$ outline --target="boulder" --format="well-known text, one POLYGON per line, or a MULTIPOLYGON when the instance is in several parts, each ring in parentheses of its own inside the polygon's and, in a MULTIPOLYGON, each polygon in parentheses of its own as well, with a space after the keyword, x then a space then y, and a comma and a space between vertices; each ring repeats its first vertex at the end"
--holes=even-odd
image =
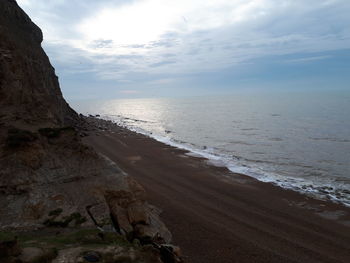
POLYGON ((150 224, 149 215, 149 209, 145 203, 139 202, 135 202, 131 204, 130 204, 127 209, 129 222, 131 225, 135 225, 140 224, 148 225, 150 224))
MULTIPOLYGON (((125 231, 127 235, 133 238, 139 238, 142 242, 157 241, 168 243, 171 241, 171 234, 159 217, 160 211, 146 202, 138 199, 143 189, 140 185, 137 192, 128 192, 122 191, 114 192, 110 191, 106 193, 105 197, 108 204, 115 227, 125 231)), ((134 186, 133 189, 137 188, 136 185, 133 181, 134 186)))
POLYGON ((127 210, 118 205, 119 204, 113 203, 115 204, 111 204, 110 207, 111 215, 113 224, 117 231, 121 233, 132 233, 133 231, 133 226, 130 224, 129 219, 127 214, 127 210))

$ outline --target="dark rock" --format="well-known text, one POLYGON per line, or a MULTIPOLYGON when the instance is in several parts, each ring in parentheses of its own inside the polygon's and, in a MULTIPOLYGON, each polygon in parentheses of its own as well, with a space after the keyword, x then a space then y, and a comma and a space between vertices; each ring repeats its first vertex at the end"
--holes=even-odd
POLYGON ((100 256, 97 252, 89 252, 85 254, 83 258, 88 262, 99 262, 101 257, 100 256))
POLYGON ((0 242, 0 259, 2 258, 14 256, 18 256, 21 252, 21 250, 16 239, 15 240, 11 240, 5 241, 0 242))
POLYGON ((180 248, 177 246, 176 246, 169 244, 162 244, 161 246, 168 249, 169 250, 177 257, 180 258, 182 257, 182 253, 180 248))

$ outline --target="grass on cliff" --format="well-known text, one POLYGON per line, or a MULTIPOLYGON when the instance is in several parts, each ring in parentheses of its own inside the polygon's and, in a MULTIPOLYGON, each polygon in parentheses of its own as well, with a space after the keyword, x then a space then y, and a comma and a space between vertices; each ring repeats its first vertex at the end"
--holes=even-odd
POLYGON ((54 210, 49 213, 50 218, 49 218, 43 222, 43 224, 49 227, 68 227, 73 221, 75 226, 79 226, 88 220, 83 216, 81 214, 77 212, 73 213, 68 216, 66 216, 59 220, 57 220, 57 216, 59 216, 62 212, 63 210, 59 208, 55 210, 54 210))
POLYGON ((108 232, 101 233, 99 230, 95 229, 88 228, 86 229, 67 229, 64 231, 60 232, 60 229, 56 229, 52 231, 48 232, 44 230, 40 230, 32 232, 20 232, 16 233, 10 232, 0 232, 0 242, 13 240, 17 239, 21 247, 30 247, 51 248, 62 249, 68 247, 82 246, 87 247, 97 247, 109 245, 114 245, 127 247, 132 245, 122 236, 116 233, 108 232))

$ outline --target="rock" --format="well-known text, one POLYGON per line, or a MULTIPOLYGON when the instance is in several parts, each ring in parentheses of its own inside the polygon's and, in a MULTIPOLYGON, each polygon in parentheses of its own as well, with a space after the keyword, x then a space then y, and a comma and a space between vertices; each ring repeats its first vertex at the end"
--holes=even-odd
POLYGON ((151 240, 155 242, 162 243, 170 243, 172 238, 172 236, 170 232, 166 227, 163 222, 159 219, 158 215, 152 214, 150 214, 150 224, 146 225, 137 224, 134 228, 135 233, 135 237, 139 238, 142 242, 146 243, 150 241, 151 240))
POLYGON ((174 263, 178 262, 176 260, 176 256, 168 249, 164 247, 161 247, 160 249, 161 259, 163 263, 174 263))
POLYGON ((161 220, 159 216, 160 216, 160 210, 156 209, 156 208, 152 206, 150 207, 151 209, 149 214, 150 220, 150 222, 148 226, 148 230, 146 230, 146 232, 153 233, 157 232, 156 236, 153 237, 160 239, 158 240, 163 240, 163 243, 171 243, 172 237, 171 233, 170 232, 165 225, 161 220))
POLYGON ((0 242, 0 259, 3 258, 7 257, 16 256, 20 254, 21 252, 21 250, 18 244, 17 240, 11 240, 7 241, 4 241, 0 242))
POLYGON ((141 247, 141 245, 140 240, 135 238, 132 242, 133 246, 136 247, 141 247))
POLYGON ((42 257, 44 254, 44 250, 40 248, 34 247, 28 247, 23 249, 20 257, 18 258, 23 262, 31 262, 38 258, 42 257))
POLYGON ((143 224, 145 225, 150 224, 149 216, 149 212, 146 205, 143 203, 139 202, 135 202, 135 203, 130 204, 127 209, 129 221, 130 224, 133 225, 139 224, 143 224))
POLYGON ((52 249, 44 249, 36 247, 25 247, 27 248, 23 248, 21 255, 17 258, 23 263, 28 263, 45 262, 49 262, 57 256, 57 254, 56 250, 52 249))
POLYGON ((136 200, 140 200, 145 201, 146 199, 146 193, 143 187, 131 177, 128 177, 127 179, 128 185, 136 200))
POLYGON ((111 225, 110 214, 109 208, 106 202, 100 202, 86 207, 86 210, 90 212, 90 217, 93 217, 93 220, 95 220, 94 224, 100 227, 110 226, 111 225))
POLYGON ((132 181, 134 191, 130 192, 120 191, 116 192, 108 191, 105 196, 111 212, 111 214, 117 226, 128 234, 132 233, 134 238, 139 238, 142 242, 146 243, 151 240, 156 241, 161 241, 169 244, 171 240, 171 234, 159 217, 159 211, 153 207, 149 206, 147 202, 137 199, 143 196, 143 188, 137 187, 136 183, 132 181))
POLYGON ((81 263, 86 262, 84 258, 80 255, 84 252, 84 248, 78 246, 78 247, 64 249, 59 251, 57 257, 51 262, 54 263, 77 263, 77 262, 81 263))
POLYGON ((60 250, 57 258, 52 261, 52 263, 73 263, 94 262, 98 262, 113 263, 117 262, 140 263, 162 263, 159 251, 152 248, 136 250, 136 249, 129 247, 105 246, 106 247, 97 248, 92 252, 87 253, 91 256, 88 260, 100 260, 98 261, 86 261, 86 248, 82 247, 71 248, 60 250))
POLYGON ((79 136, 83 138, 83 137, 87 137, 88 135, 88 133, 84 132, 80 132, 79 136))
POLYGON ((112 204, 110 206, 111 215, 114 226, 118 232, 124 231, 125 233, 129 233, 133 232, 133 226, 130 224, 129 219, 127 214, 127 210, 121 207, 116 203, 112 204))
POLYGON ((180 248, 169 244, 164 244, 160 246, 160 250, 161 258, 163 263, 179 263, 183 262, 182 258, 181 257, 181 253, 180 248))
POLYGON ((174 255, 180 258, 182 257, 182 253, 180 247, 169 244, 162 244, 161 246, 166 248, 173 252, 174 254, 174 255))
POLYGON ((100 257, 99 253, 95 252, 90 252, 86 253, 83 257, 87 262, 99 262, 101 257, 100 257))

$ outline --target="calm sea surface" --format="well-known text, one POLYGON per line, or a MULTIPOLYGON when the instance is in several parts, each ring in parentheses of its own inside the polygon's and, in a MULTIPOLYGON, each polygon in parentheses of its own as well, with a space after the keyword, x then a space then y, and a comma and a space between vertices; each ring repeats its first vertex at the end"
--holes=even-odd
POLYGON ((226 96, 161 99, 137 99, 79 102, 70 103, 76 110, 84 114, 100 114, 101 118, 110 119, 132 130, 145 134, 172 145, 190 150, 195 154, 199 154, 210 159, 213 164, 226 166, 231 170, 249 175, 262 181, 275 183, 283 187, 305 192, 323 198, 327 198, 338 201, 350 206, 350 92, 329 92, 313 93, 298 93, 238 94, 226 96))

